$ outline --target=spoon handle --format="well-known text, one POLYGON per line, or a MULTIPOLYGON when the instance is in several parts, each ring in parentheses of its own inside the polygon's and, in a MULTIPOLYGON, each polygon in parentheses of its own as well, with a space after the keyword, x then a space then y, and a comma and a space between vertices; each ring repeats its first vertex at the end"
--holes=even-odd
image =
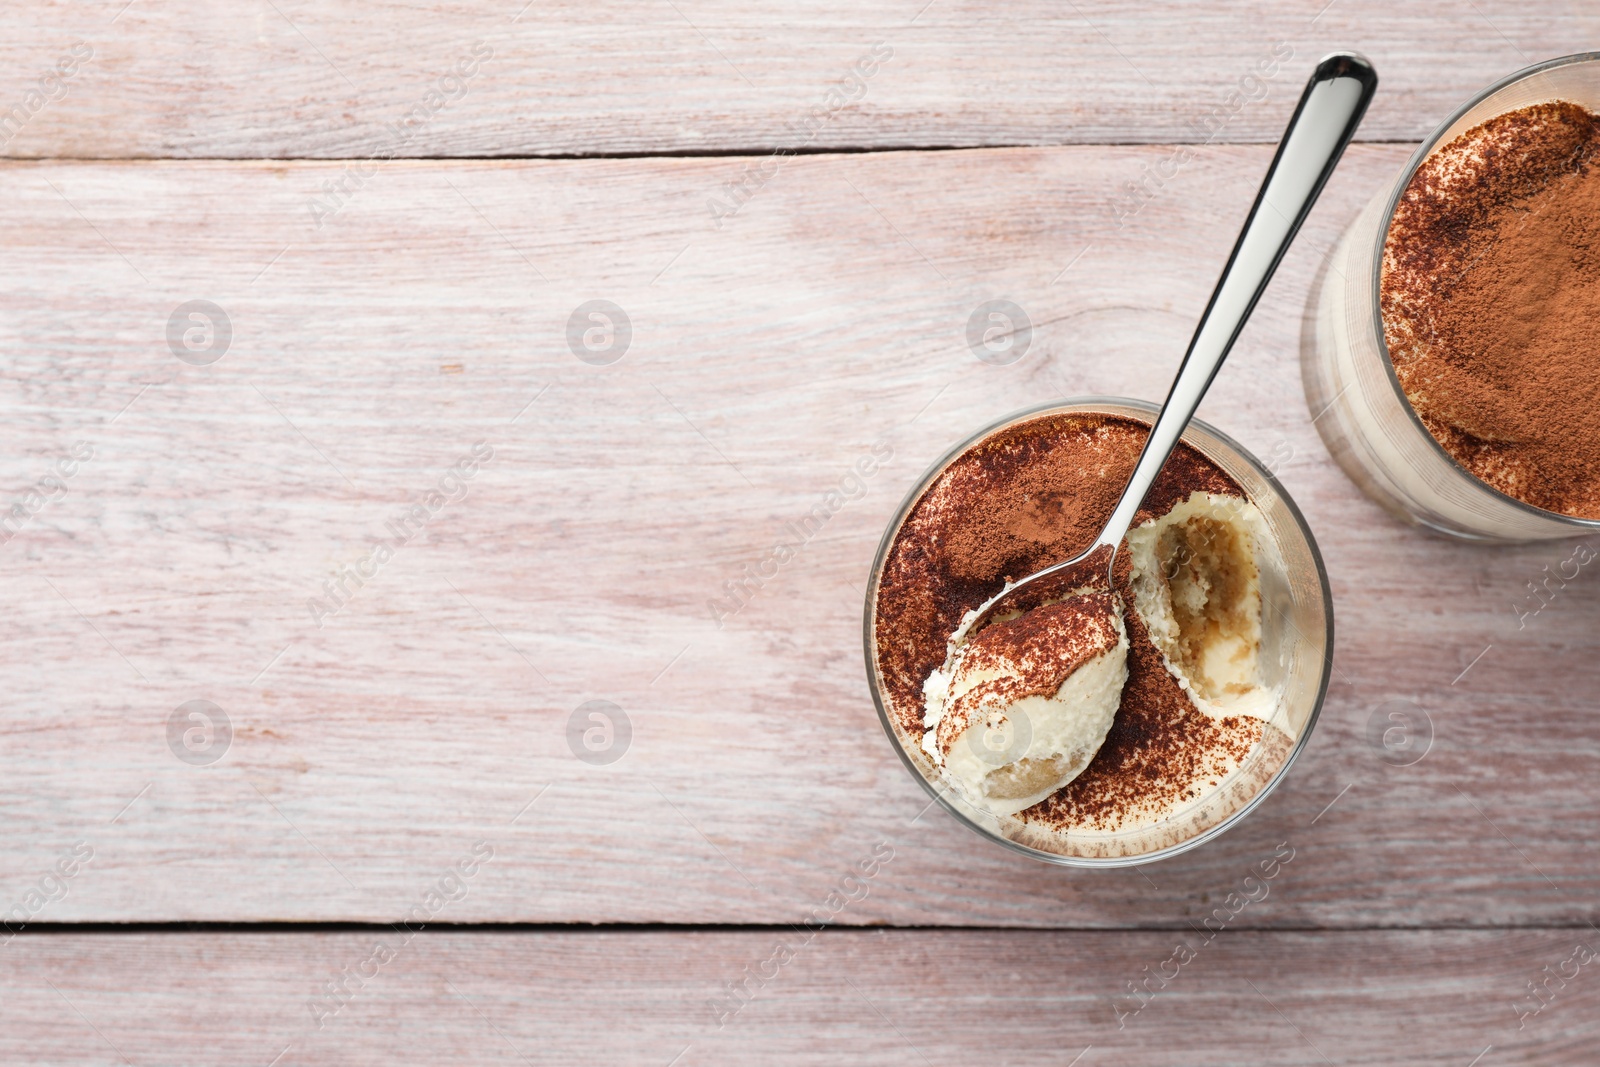
POLYGON ((1353 135, 1376 89, 1377 75, 1368 60, 1354 53, 1335 53, 1320 61, 1296 108, 1241 233, 1201 320, 1124 494, 1096 545, 1119 546, 1140 505, 1196 410, 1210 384, 1353 135))

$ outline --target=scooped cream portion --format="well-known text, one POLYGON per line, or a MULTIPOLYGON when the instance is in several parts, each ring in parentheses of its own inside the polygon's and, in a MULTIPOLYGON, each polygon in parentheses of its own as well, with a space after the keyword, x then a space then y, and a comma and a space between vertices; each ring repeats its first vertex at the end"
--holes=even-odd
POLYGON ((1245 715, 1271 720, 1278 707, 1279 695, 1262 677, 1262 607, 1260 555, 1271 542, 1265 519, 1255 505, 1238 497, 1196 491, 1166 514, 1130 531, 1126 540, 1131 559, 1134 605, 1169 669, 1200 711, 1214 718, 1245 715))
POLYGON ((1011 815, 1040 802, 1082 773, 1099 750, 1113 722, 1127 676, 1128 641, 1119 598, 1108 592, 1085 592, 988 626, 951 650, 943 667, 930 675, 925 684, 924 749, 976 804, 998 815, 1011 815))

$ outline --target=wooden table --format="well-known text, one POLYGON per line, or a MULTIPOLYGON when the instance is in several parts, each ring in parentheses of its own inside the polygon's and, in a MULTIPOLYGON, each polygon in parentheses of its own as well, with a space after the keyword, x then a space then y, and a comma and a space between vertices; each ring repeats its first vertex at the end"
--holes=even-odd
POLYGON ((1080 1064, 1593 1064, 1600 1030, 1600 788, 1600 580, 1586 569, 1532 615, 1529 591, 1572 545, 1488 549, 1440 541, 1387 519, 1334 467, 1310 422, 1297 370, 1301 312, 1330 242, 1442 116, 1480 85, 1533 61, 1594 46, 1600 17, 1579 3, 1062 4, 895 0, 793 6, 688 0, 452 4, 36 2, 5 10, 3 261, 4 612, 0 1054, 7 1063, 1080 1064), (865 685, 859 635, 864 577, 885 521, 928 462, 979 424, 1051 396, 1161 396, 1312 63, 1338 46, 1366 52, 1384 79, 1369 117, 1201 412, 1273 463, 1320 538, 1337 604, 1335 679, 1310 747, 1267 804, 1215 843, 1144 870, 1050 869, 987 844, 929 806, 882 736, 865 685), (1033 324, 1029 350, 1010 366, 979 361, 964 338, 973 309, 994 298, 1020 304, 1033 324), (726 594, 805 513, 843 487, 850 494, 822 529, 742 606, 726 594), (1271 856, 1289 855, 1263 898, 1233 907, 1241 881, 1271 856), (845 477, 874 447, 893 458, 859 486, 845 477), (1378 736, 1392 711, 1409 717, 1399 754, 1378 736))

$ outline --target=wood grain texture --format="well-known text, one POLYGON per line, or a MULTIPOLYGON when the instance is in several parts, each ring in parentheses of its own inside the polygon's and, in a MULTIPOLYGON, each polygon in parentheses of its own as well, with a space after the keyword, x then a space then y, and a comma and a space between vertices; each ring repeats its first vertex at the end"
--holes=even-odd
POLYGON ((1532 62, 1596 47, 1600 18, 1589 4, 1484 0, 1464 6, 1439 0, 1401 5, 1373 0, 1235 1, 1198 7, 1178 0, 1065 4, 1027 0, 996 6, 971 0, 829 0, 804 6, 722 0, 449 3, 262 0, 222 7, 196 0, 133 3, 8 5, 0 20, 0 110, 26 104, 29 90, 79 40, 94 49, 93 58, 9 137, 2 152, 13 157, 294 157, 439 156, 758 151, 799 143, 823 148, 1023 145, 1102 142, 1275 141, 1315 59, 1337 48, 1357 48, 1373 58, 1384 84, 1361 133, 1367 140, 1418 140, 1476 89, 1532 62), (403 139, 390 132, 479 41, 493 51, 473 78, 403 139), (826 94, 877 41, 894 55, 837 113, 826 94), (790 131, 817 107, 831 114, 811 140, 790 131), (1263 82, 1245 80, 1290 50, 1294 58, 1263 82))
POLYGON ((1270 155, 1264 145, 1204 148, 1137 216, 1119 221, 1105 207, 1111 189, 1170 148, 1110 147, 828 156, 792 161, 719 230, 701 204, 734 163, 705 160, 389 164, 319 230, 304 207, 336 165, 248 163, 11 164, 3 169, 0 341, 11 355, 0 388, 0 484, 18 501, 81 439, 95 451, 0 552, 4 711, 0 718, 0 906, 37 921, 402 919, 479 840, 495 853, 436 921, 797 923, 883 842, 895 850, 866 895, 833 916, 842 923, 1188 928, 1284 842, 1298 857, 1237 927, 1572 924, 1599 918, 1592 694, 1600 684, 1600 602, 1587 571, 1520 629, 1515 606, 1567 545, 1492 550, 1442 542, 1393 523, 1350 486, 1320 445, 1302 399, 1295 346, 1310 279, 1338 230, 1406 158, 1406 145, 1352 149, 1200 413, 1276 465, 1323 543, 1339 618, 1334 684, 1310 748, 1267 804, 1218 842, 1148 870, 1088 873, 1050 869, 986 844, 926 804, 880 733, 860 661, 861 588, 883 524, 924 467, 954 441, 1005 412, 1058 395, 1161 396, 1270 155), (334 568, 353 565, 480 440, 495 456, 339 613, 318 626, 308 605, 334 568), (745 609, 719 624, 709 605, 881 440, 895 455, 745 609), (1036 327, 1026 357, 1005 368, 979 362, 963 341, 968 315, 996 296, 1022 304, 1036 327), (598 297, 625 307, 634 333, 621 361, 598 367, 575 359, 565 334, 575 307, 598 297), (169 315, 192 298, 226 308, 232 346, 210 367, 176 360, 166 337, 169 315), (168 718, 195 698, 222 706, 235 734, 220 762, 192 767, 168 748, 168 718), (587 700, 615 701, 632 723, 626 754, 605 767, 575 759, 568 718, 587 700), (1432 750, 1412 767, 1386 766, 1369 724, 1396 699, 1431 720, 1432 750), (94 856, 58 893, 33 891, 79 840, 94 856))
POLYGON ((1585 940, 1574 930, 1225 934, 1206 944, 1193 934, 960 931, 827 931, 804 943, 791 932, 423 932, 409 941, 383 930, 321 935, 219 934, 21 936, 0 957, 7 992, 0 1043, 6 1061, 68 1065, 241 1063, 278 1065, 405 1062, 675 1065, 770 1064, 774 1065, 979 1063, 1064 1065, 1327 1064, 1569 1064, 1587 1062, 1600 1029, 1600 989, 1594 963, 1565 965, 1585 940), (1194 953, 1136 1013, 1116 993, 1164 964, 1185 935, 1194 953), (727 1012, 727 986, 760 969, 772 975, 735 1014, 727 1012), (1548 969, 1573 976, 1552 981, 1536 1015, 1526 986, 1548 969), (764 966, 782 944, 792 952, 783 965, 764 966), (394 953, 385 963, 367 965, 382 944, 394 953), (349 992, 336 1000, 324 991, 341 980, 349 992))

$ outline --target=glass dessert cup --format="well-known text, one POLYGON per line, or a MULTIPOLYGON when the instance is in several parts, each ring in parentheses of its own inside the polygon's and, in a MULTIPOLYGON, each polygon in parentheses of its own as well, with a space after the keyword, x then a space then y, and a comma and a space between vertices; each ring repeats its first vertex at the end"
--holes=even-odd
POLYGON ((1408 401, 1391 363, 1379 300, 1384 247, 1394 213, 1415 172, 1436 148, 1447 144, 1466 131, 1501 114, 1538 103, 1564 99, 1600 112, 1600 53, 1584 53, 1533 65, 1486 88, 1446 119, 1414 153, 1393 183, 1378 193, 1345 232, 1323 266, 1306 312, 1302 341, 1302 369, 1307 400, 1315 424, 1335 460, 1366 494, 1399 519, 1455 538, 1493 542, 1517 542, 1580 536, 1600 528, 1599 522, 1541 509, 1498 491, 1461 466, 1429 432, 1408 401))
POLYGON ((1087 867, 1130 866, 1176 855, 1215 837, 1253 810, 1275 787, 1308 740, 1327 691, 1333 644, 1331 595, 1323 562, 1304 518, 1274 477, 1240 445, 1198 419, 1192 422, 1181 439, 1234 480, 1261 513, 1277 558, 1264 561, 1260 577, 1263 680, 1282 694, 1271 723, 1285 734, 1286 744, 1257 744, 1236 773, 1197 804, 1150 825, 1115 831, 1059 831, 1013 816, 998 816, 972 802, 950 782, 895 712, 878 657, 877 606, 887 560, 906 521, 922 497, 958 458, 987 438, 1037 419, 1058 415, 1103 415, 1149 427, 1159 407, 1131 399, 1087 397, 1022 410, 983 428, 938 459, 912 489, 885 530, 867 585, 864 634, 868 682, 884 729, 908 770, 947 811, 977 833, 1007 847, 1049 863, 1087 867))

